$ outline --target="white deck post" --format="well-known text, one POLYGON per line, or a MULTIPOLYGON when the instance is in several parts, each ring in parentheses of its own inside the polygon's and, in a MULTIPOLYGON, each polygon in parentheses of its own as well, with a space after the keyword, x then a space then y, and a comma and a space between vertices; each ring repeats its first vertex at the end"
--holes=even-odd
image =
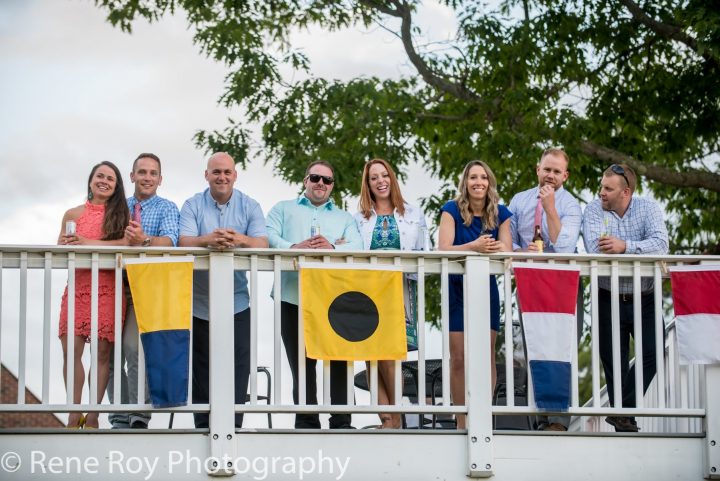
POLYGON ((706 479, 720 479, 720 404, 717 397, 720 392, 720 365, 707 365, 705 368, 705 408, 706 412, 704 429, 706 434, 705 440, 704 459, 704 475, 706 479))
POLYGON ((233 253, 211 252, 209 256, 209 315, 210 319, 209 334, 209 389, 210 411, 209 415, 210 441, 210 455, 213 460, 210 474, 216 476, 231 476, 235 474, 235 467, 231 464, 236 457, 234 397, 234 306, 233 253))
POLYGON ((472 478, 491 477, 494 469, 492 419, 492 396, 490 384, 490 314, 489 257, 466 257, 465 321, 464 325, 467 347, 465 352, 466 368, 466 402, 468 410, 467 423, 467 448, 468 456, 467 475, 472 478))

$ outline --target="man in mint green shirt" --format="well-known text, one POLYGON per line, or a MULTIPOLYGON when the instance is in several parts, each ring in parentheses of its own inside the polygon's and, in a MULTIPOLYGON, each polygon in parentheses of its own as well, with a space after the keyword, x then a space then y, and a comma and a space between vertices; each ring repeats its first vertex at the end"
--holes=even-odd
MULTIPOLYGON (((284 249, 318 249, 363 250, 362 241, 355 222, 350 214, 336 206, 330 198, 334 185, 334 170, 327 161, 314 161, 307 167, 304 181, 305 191, 299 198, 280 202, 271 209, 266 218, 268 236, 270 247, 284 249)), ((293 398, 296 405, 299 397, 298 378, 298 276, 296 272, 283 272, 281 278, 281 334, 293 377, 293 398)), ((330 387, 332 404, 347 405, 346 372, 346 362, 331 362, 330 387)), ((317 404, 316 360, 306 358, 306 401, 308 405, 317 404)), ((301 429, 320 429, 319 414, 296 414, 295 427, 301 429)), ((330 429, 343 429, 352 428, 350 414, 333 414, 330 418, 330 429)))

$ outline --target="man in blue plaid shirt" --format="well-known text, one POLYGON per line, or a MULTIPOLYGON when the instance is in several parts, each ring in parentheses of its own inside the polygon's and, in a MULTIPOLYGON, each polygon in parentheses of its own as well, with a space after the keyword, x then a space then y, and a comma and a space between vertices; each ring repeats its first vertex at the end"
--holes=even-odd
MULTIPOLYGON (((612 164, 604 173, 601 182, 600 198, 591 202, 585 209, 583 224, 583 234, 585 247, 588 253, 665 255, 668 251, 668 236, 661 208, 654 200, 633 195, 637 184, 636 173, 627 164, 612 164)), ((635 336, 634 327, 633 296, 641 296, 642 335, 643 394, 656 374, 655 344, 656 340, 653 278, 642 278, 640 292, 633 292, 633 282, 631 277, 620 277, 619 284, 620 367, 622 396, 622 407, 636 407, 635 368, 629 366, 629 348, 630 336, 635 336)), ((598 317, 600 357, 603 364, 610 402, 614 404, 610 278, 602 276, 599 280, 598 299, 598 317)), ((637 432, 638 428, 634 418, 628 417, 610 416, 605 419, 618 432, 637 432)))
MULTIPOLYGON (((170 247, 177 245, 179 229, 179 211, 175 203, 156 195, 162 180, 160 159, 152 153, 142 153, 134 160, 130 179, 135 185, 134 195, 126 199, 131 215, 131 219, 125 233, 125 239, 130 246, 143 247, 157 246, 170 247)), ((121 387, 121 400, 123 404, 150 403, 147 387, 144 400, 138 399, 138 354, 139 350, 137 322, 131 296, 126 285, 125 291, 128 295, 127 312, 123 330, 120 377, 121 387), (127 374, 123 367, 127 364, 127 374)), ((114 428, 146 428, 150 419, 150 413, 110 413, 109 420, 114 428)), ((110 377, 107 390, 112 403, 114 398, 114 354, 110 360, 110 377)))

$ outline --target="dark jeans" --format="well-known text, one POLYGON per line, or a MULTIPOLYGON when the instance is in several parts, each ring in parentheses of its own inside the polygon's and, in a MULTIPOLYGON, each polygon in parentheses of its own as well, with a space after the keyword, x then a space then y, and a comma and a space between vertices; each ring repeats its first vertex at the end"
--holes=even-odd
MULTIPOLYGON (((296 405, 299 401, 298 348, 298 305, 281 302, 281 335, 291 370, 293 381, 293 400, 296 405)), ((330 390, 331 404, 347 404, 347 363, 343 361, 330 361, 330 390)), ((305 357, 306 375, 306 405, 317 405, 316 360, 305 357)), ((318 414, 307 414, 297 413, 295 420, 295 428, 312 428, 317 429, 321 428, 318 414)), ((351 414, 331 414, 329 422, 331 428, 339 428, 351 424, 351 414)))
MULTIPOLYGON (((625 300, 621 298, 619 303, 620 353, 620 369, 622 393, 622 407, 636 407, 635 374, 635 366, 629 368, 629 355, 630 337, 634 335, 633 300, 629 298, 625 300)), ((611 304, 611 295, 609 291, 604 289, 598 289, 599 350, 600 358, 603 364, 610 404, 614 405, 611 304)), ((655 340, 655 316, 654 293, 641 294, 642 338, 643 379, 643 395, 656 373, 655 340)))
MULTIPOLYGON (((250 309, 234 314, 234 391, 236 404, 244 404, 246 400, 250 366, 250 309)), ((193 340, 192 393, 193 403, 209 403, 209 321, 193 317, 193 340)), ((194 413, 195 428, 209 428, 209 413, 194 413)), ((243 413, 235 413, 235 427, 242 427, 243 413)))

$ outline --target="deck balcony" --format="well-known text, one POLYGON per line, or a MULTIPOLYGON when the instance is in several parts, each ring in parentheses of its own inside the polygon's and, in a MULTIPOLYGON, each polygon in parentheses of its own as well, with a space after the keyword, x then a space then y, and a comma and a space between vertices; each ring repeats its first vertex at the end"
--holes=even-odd
MULTIPOLYGON (((506 419, 534 420, 532 391, 516 384, 515 367, 522 365, 523 349, 518 343, 517 312, 510 256, 441 252, 327 252, 265 249, 216 252, 203 249, 148 249, 78 248, 0 245, 0 359, 18 378, 18 400, 0 405, 0 413, 52 412, 64 416, 70 412, 152 412, 150 430, 111 430, 104 417, 99 430, 17 428, 0 430, 0 479, 202 479, 210 477, 303 480, 432 479, 455 480, 492 477, 499 480, 538 479, 689 480, 720 479, 720 366, 679 365, 667 266, 692 263, 720 264, 718 256, 616 256, 512 254, 512 261, 563 263, 579 265, 584 286, 586 342, 573 352, 570 415, 574 416, 568 432, 498 429, 506 419), (210 402, 160 410, 133 399, 132 404, 113 404, 85 393, 82 404, 73 404, 63 385, 61 348, 56 335, 61 292, 78 269, 90 269, 96 281, 99 270, 114 269, 119 284, 123 258, 194 255, 194 269, 210 271, 210 402), (299 262, 398 266, 418 278, 418 351, 409 354, 409 363, 396 362, 396 397, 390 405, 378 405, 376 389, 368 391, 355 387, 354 377, 365 368, 365 362, 347 363, 349 405, 329 404, 329 363, 318 362, 318 406, 304 405, 305 393, 301 387, 299 406, 292 403, 290 374, 280 335, 280 296, 270 297, 271 284, 279 285, 281 272, 296 270, 299 262), (608 275, 615 290, 620 276, 631 276, 637 293, 643 276, 654 278, 657 375, 644 396, 638 394, 635 408, 610 407, 605 391, 597 339, 598 277, 608 275), (247 404, 235 404, 233 393, 233 320, 232 271, 248 271, 251 313, 251 371, 247 404), (448 275, 465 275, 465 405, 451 404, 448 316, 448 275), (507 402, 494 404, 490 380, 489 274, 498 275, 503 313, 497 348, 500 377, 506 379, 507 402), (318 412, 325 427, 328 413, 353 413, 353 429, 293 430, 293 413, 318 412), (614 433, 604 421, 605 416, 637 416, 640 433, 614 433), (383 412, 402 413, 406 427, 396 430, 366 429, 383 412), (439 303, 441 329, 430 328, 425 318, 425 304, 439 303), (194 429, 191 412, 209 412, 210 429, 194 429), (467 429, 456 429, 450 419, 457 414, 467 414, 467 429), (36 393, 41 404, 25 404, 25 387, 36 393), (246 413, 243 428, 234 429, 234 413, 246 413), (521 399, 526 391, 528 406, 521 399)), ((93 336, 84 359, 86 368, 97 360, 98 341, 93 336)), ((145 378, 142 368, 138 381, 139 399, 144 399, 145 378)), ((115 399, 119 401, 119 372, 115 370, 115 399)), ((371 362, 370 381, 377 378, 377 364, 371 362)), ((90 371, 89 384, 96 383, 97 372, 90 371)), ((120 352, 115 349, 115 364, 120 365, 120 352)), ((618 309, 614 307, 613 322, 617 326, 618 309)))

